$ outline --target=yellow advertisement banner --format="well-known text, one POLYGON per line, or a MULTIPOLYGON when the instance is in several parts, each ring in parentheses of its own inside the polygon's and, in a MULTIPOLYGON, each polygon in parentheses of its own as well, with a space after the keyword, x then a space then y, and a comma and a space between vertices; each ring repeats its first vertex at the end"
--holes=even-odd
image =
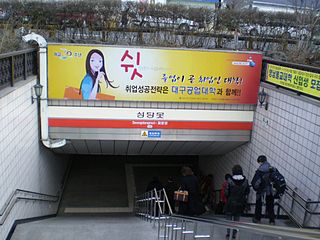
POLYGON ((232 52, 176 49, 108 46, 69 45, 52 44, 48 45, 48 97, 52 99, 110 100, 135 101, 182 102, 198 102, 236 104, 256 104, 262 64, 262 55, 258 53, 232 52))
POLYGON ((320 98, 320 74, 286 67, 280 66, 278 65, 268 64, 266 81, 291 89, 298 91, 305 94, 320 98))

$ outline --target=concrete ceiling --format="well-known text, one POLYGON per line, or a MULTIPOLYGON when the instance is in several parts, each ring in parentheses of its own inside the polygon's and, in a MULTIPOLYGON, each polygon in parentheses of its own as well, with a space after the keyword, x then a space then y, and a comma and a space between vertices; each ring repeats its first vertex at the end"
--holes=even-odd
POLYGON ((138 141, 130 140, 126 141, 120 140, 68 140, 67 144, 61 148, 53 149, 55 153, 66 154, 81 154, 85 155, 89 154, 98 155, 223 155, 233 150, 246 142, 240 141, 138 141))

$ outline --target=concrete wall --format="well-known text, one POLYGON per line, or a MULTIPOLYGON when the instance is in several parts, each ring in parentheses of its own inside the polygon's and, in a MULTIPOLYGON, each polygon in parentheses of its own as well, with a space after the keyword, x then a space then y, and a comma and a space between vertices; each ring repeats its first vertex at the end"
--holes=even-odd
MULTIPOLYGON (((264 87, 269 96, 269 110, 257 106, 254 122, 254 126, 251 142, 246 144, 231 152, 223 156, 217 157, 206 157, 200 158, 200 168, 206 173, 212 173, 214 176, 216 190, 221 188, 225 173, 230 173, 231 169, 234 164, 240 164, 243 168, 245 175, 251 180, 258 165, 256 161, 257 157, 262 154, 266 155, 270 163, 279 169, 279 170, 285 177, 289 186, 296 187, 299 193, 304 197, 316 201, 320 199, 320 102, 306 97, 300 96, 285 90, 279 90, 272 86, 265 84, 264 87)), ((250 201, 255 201, 253 196, 250 201)))
MULTIPOLYGON (((38 131, 37 104, 31 104, 31 88, 35 83, 35 78, 20 82, 18 82, 14 88, 10 87, 0 91, 0 194, 0 209, 2 208, 12 192, 16 189, 21 189, 53 195, 57 195, 68 161, 62 156, 56 155, 46 148, 39 142, 38 131)), ((57 204, 49 204, 45 202, 27 201, 18 201, 14 206, 11 212, 3 225, 0 225, 0 239, 5 239, 14 221, 18 219, 28 218, 52 214, 56 214, 57 204)), ((0 215, 0 220, 4 218, 0 215)))

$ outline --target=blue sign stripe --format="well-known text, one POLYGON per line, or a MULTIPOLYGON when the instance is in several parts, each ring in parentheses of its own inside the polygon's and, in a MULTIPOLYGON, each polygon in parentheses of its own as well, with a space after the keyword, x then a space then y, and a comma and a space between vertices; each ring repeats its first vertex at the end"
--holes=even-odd
POLYGON ((160 138, 161 136, 161 131, 151 130, 152 131, 148 131, 148 137, 151 138, 160 138))

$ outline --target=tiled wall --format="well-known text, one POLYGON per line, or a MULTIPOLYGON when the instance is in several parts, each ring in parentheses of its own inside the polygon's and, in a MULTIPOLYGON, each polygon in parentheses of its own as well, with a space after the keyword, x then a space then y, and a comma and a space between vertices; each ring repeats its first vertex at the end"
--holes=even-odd
POLYGON ((219 189, 223 181, 225 173, 230 173, 231 169, 234 164, 239 164, 243 167, 245 175, 251 180, 258 165, 256 161, 257 157, 262 154, 266 155, 270 163, 279 169, 279 170, 285 177, 289 186, 297 188, 298 192, 304 197, 316 201, 320 200, 320 102, 315 100, 293 94, 288 91, 276 89, 275 87, 265 84, 264 87, 269 96, 269 106, 268 110, 257 106, 254 122, 254 128, 251 142, 244 145, 226 155, 218 157, 205 157, 200 160, 200 167, 206 173, 210 173, 214 174, 215 182, 215 188, 219 189))
MULTIPOLYGON (((21 189, 53 195, 57 195, 68 161, 64 157, 53 154, 50 150, 46 149, 39 141, 38 133, 37 110, 37 103, 31 104, 31 88, 35 83, 35 79, 27 79, 29 80, 17 83, 15 88, 7 88, 0 91, 0 208, 1 210, 12 192, 16 189, 21 189)), ((15 219, 28 218, 56 213, 57 204, 49 204, 45 202, 23 201, 18 201, 14 206, 11 212, 3 225, 0 225, 0 239, 5 239, 15 219)), ((0 215, 0 220, 4 218, 0 215)))

